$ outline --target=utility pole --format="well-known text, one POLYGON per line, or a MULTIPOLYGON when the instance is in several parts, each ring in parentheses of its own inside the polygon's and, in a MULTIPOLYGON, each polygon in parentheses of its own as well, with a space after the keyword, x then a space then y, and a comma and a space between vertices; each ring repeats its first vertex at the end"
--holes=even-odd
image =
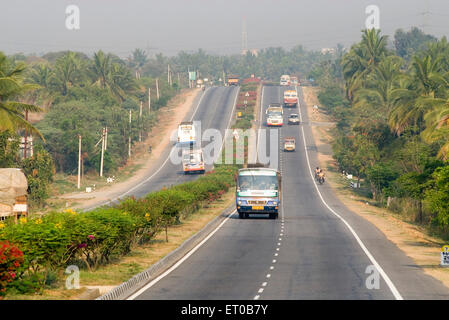
POLYGON ((178 87, 180 90, 181 86, 180 79, 180 75, 178 71, 177 75, 178 81, 178 87))
POLYGON ((81 154, 82 136, 80 135, 78 135, 79 139, 79 147, 78 164, 78 175, 77 188, 80 189, 81 177, 81 154))
POLYGON ((105 131, 105 151, 107 150, 108 136, 108 129, 106 126, 105 131))
POLYGON ((170 83, 170 66, 168 63, 167 72, 167 79, 169 85, 170 83))
POLYGON ((188 74, 187 79, 188 77, 189 88, 191 88, 190 72, 189 66, 188 68, 188 74))
MULTIPOLYGON (((139 120, 140 124, 142 123, 141 119, 142 117, 142 113, 143 103, 144 102, 140 101, 140 105, 139 120)), ((143 141, 142 140, 142 131, 140 127, 139 132, 139 142, 143 141)))
POLYGON ((128 148, 128 156, 130 159, 131 155, 131 127, 132 129, 131 122, 132 117, 131 112, 131 108, 129 111, 129 137, 128 141, 129 139, 128 148))
POLYGON ((225 86, 226 83, 225 78, 225 73, 223 69, 223 85, 225 86))
POLYGON ((157 99, 158 101, 160 96, 159 93, 158 78, 157 79, 156 77, 156 89, 157 99))
POLYGON ((151 112, 151 90, 152 89, 148 88, 148 101, 149 115, 151 112))
MULTIPOLYGON (((28 133, 26 128, 25 128, 24 145, 24 156, 23 156, 25 160, 27 157, 27 137, 28 133)), ((25 120, 28 121, 28 110, 26 110, 25 113, 25 120)))
POLYGON ((102 131, 102 147, 101 154, 100 171, 100 177, 104 176, 103 175, 103 166, 104 160, 105 142, 105 128, 103 128, 102 131))

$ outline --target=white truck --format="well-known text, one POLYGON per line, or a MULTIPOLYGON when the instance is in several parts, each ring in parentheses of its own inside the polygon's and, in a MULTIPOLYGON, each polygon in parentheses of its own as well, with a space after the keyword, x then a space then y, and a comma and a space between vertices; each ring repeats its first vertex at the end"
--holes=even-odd
POLYGON ((280 79, 280 85, 283 86, 289 86, 291 83, 290 76, 288 75, 282 75, 280 79))
POLYGON ((196 149, 190 148, 188 149, 184 149, 183 151, 182 160, 183 170, 184 174, 195 173, 204 173, 205 171, 205 166, 204 162, 203 155, 201 148, 196 149))

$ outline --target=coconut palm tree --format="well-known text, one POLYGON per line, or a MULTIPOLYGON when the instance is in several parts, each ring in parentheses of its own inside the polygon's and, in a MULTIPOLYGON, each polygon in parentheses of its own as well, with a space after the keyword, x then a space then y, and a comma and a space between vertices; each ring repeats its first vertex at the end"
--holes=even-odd
POLYGON ((134 68, 136 76, 136 79, 140 79, 142 69, 148 60, 148 58, 147 54, 144 50, 136 48, 132 53, 132 57, 130 59, 129 57, 130 65, 133 69, 134 68))
POLYGON ((126 98, 126 94, 129 94, 133 92, 137 89, 137 84, 130 71, 125 65, 118 63, 113 63, 111 66, 108 77, 108 86, 112 93, 117 99, 119 102, 123 102, 126 98))
POLYGON ((92 63, 90 67, 91 75, 92 73, 93 82, 99 85, 103 89, 108 86, 109 75, 111 67, 111 60, 110 55, 106 55, 101 50, 94 54, 94 58, 92 63))
POLYGON ((0 131, 10 131, 14 132, 20 129, 26 129, 38 135, 43 138, 41 133, 30 123, 24 119, 24 112, 28 111, 33 112, 40 112, 42 109, 37 106, 16 101, 19 96, 29 90, 36 89, 36 85, 24 83, 23 74, 25 70, 25 64, 20 63, 15 65, 10 62, 4 54, 0 52, 0 131))
POLYGON ((411 68, 411 75, 403 82, 401 87, 395 91, 396 106, 392 111, 389 118, 390 128, 397 134, 401 134, 406 127, 413 125, 417 126, 420 132, 424 129, 424 117, 426 113, 432 110, 432 105, 429 103, 430 99, 437 97, 436 95, 442 88, 442 84, 444 80, 440 72, 439 59, 434 60, 429 56, 421 58, 414 56, 411 68))
POLYGON ((55 64, 54 71, 53 81, 56 86, 60 90, 61 94, 65 96, 67 93, 69 88, 82 78, 80 78, 80 70, 82 66, 82 63, 75 52, 68 51, 63 57, 58 58, 55 64))
POLYGON ((342 61, 343 75, 346 82, 346 92, 347 98, 351 101, 353 101, 355 91, 363 86, 363 84, 368 74, 373 71, 383 58, 389 54, 386 46, 387 42, 387 36, 380 36, 380 30, 372 29, 370 30, 363 30, 362 38, 361 42, 351 47, 351 50, 343 56, 342 61))
POLYGON ((403 75, 399 72, 404 62, 401 58, 394 56, 390 56, 381 61, 373 70, 367 78, 365 86, 355 92, 354 101, 354 108, 369 108, 371 112, 379 114, 385 122, 387 120, 388 116, 395 107, 397 99, 395 94, 398 88, 399 78, 403 75))

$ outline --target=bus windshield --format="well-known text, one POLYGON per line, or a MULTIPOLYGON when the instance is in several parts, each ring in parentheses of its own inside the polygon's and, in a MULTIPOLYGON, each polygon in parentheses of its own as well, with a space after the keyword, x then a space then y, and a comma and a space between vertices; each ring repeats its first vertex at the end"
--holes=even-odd
POLYGON ((282 116, 282 113, 279 111, 270 111, 268 114, 268 116, 282 116))
POLYGON ((239 187, 241 191, 257 190, 278 190, 278 178, 275 176, 247 175, 249 176, 239 176, 238 183, 239 183, 239 187))

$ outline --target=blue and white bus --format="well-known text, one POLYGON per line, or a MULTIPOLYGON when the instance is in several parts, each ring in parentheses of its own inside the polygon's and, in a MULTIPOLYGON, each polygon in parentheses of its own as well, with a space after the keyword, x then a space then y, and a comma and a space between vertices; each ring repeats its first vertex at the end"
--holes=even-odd
POLYGON ((251 214, 269 214, 270 219, 276 219, 278 216, 281 199, 281 177, 280 172, 275 169, 269 168, 262 168, 249 168, 239 169, 236 187, 236 206, 240 218, 247 218, 251 214))

